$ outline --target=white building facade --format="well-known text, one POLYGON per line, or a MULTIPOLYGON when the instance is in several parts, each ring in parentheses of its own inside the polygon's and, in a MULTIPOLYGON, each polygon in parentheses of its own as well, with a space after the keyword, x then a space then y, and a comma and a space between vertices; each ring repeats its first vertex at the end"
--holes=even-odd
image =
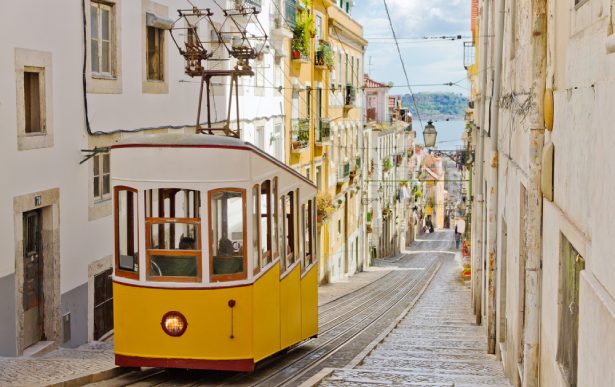
MULTIPOLYGON (((13 2, 0 4, 0 13, 11 16, 0 27, 0 81, 7 87, 0 88, 0 120, 6 124, 0 134, 2 190, 0 198, 0 310, 6 311, 0 316, 0 356, 15 356, 57 346, 73 347, 85 342, 103 338, 112 331, 112 298, 109 279, 113 249, 111 191, 109 176, 113 163, 106 148, 122 137, 153 133, 194 132, 200 82, 184 74, 185 63, 165 28, 187 4, 182 0, 137 1, 115 0, 83 0, 79 2, 13 2), (23 19, 33 28, 23 29, 23 19)), ((284 71, 272 47, 264 47, 263 54, 252 63, 256 76, 241 80, 240 95, 242 137, 256 144, 279 159, 284 161, 283 96, 276 88, 283 84, 284 71)), ((215 40, 215 33, 208 23, 200 23, 198 34, 217 60, 206 62, 212 68, 231 68, 235 63, 215 40)), ((228 78, 214 78, 211 108, 214 123, 224 121, 228 107, 228 78)), ((213 1, 200 4, 212 8, 214 23, 224 24, 222 12, 213 1)), ((260 19, 268 34, 270 27, 268 4, 264 4, 260 19)), ((181 31, 176 37, 181 46, 189 37, 181 31)), ((213 166, 180 166, 188 168, 209 168, 213 166)))

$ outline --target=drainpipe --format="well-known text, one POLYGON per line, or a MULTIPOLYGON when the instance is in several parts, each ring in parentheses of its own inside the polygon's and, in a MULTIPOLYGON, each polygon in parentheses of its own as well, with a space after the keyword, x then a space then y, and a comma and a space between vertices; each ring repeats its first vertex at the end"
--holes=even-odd
POLYGON ((476 215, 475 230, 473 234, 475 243, 472 248, 472 253, 475 257, 474 262, 473 280, 474 308, 474 312, 476 316, 476 323, 480 325, 482 321, 482 275, 483 261, 482 257, 483 235, 483 190, 484 138, 484 130, 486 126, 487 106, 487 98, 486 94, 487 88, 487 53, 488 49, 490 0, 485 0, 483 3, 483 11, 480 20, 481 26, 479 36, 482 41, 482 49, 480 53, 479 74, 481 96, 479 118, 480 119, 479 130, 477 154, 477 165, 478 169, 475 192, 477 192, 477 198, 475 207, 476 211, 476 215))
POLYGON ((497 252, 498 196, 498 139, 499 117, 499 103, 501 92, 503 44, 503 35, 505 0, 496 0, 495 19, 495 37, 496 41, 495 52, 495 69, 493 95, 490 106, 490 142, 491 158, 488 185, 487 243, 488 260, 487 265, 488 294, 487 305, 487 343, 488 353, 495 354, 496 348, 496 278, 497 252))
POLYGON ((544 95, 546 83, 547 17, 547 0, 532 1, 532 34, 531 38, 532 60, 532 88, 533 108, 530 114, 529 165, 527 221, 526 235, 527 243, 527 258, 525 270, 525 320, 523 350, 524 357, 523 372, 523 387, 539 386, 539 353, 541 297, 542 223, 541 160, 544 141, 544 95))

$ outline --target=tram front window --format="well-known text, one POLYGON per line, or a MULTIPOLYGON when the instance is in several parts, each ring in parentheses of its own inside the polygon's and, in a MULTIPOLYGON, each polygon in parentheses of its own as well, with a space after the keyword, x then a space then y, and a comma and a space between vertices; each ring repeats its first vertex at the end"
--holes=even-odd
POLYGON ((244 230, 245 218, 245 191, 240 189, 229 189, 210 191, 210 226, 211 276, 213 281, 221 281, 241 279, 246 278, 245 245, 245 234, 244 230))
POLYGON ((156 281, 180 281, 195 282, 201 279, 200 213, 200 192, 192 190, 163 188, 165 189, 146 190, 146 230, 147 252, 147 278, 156 281))

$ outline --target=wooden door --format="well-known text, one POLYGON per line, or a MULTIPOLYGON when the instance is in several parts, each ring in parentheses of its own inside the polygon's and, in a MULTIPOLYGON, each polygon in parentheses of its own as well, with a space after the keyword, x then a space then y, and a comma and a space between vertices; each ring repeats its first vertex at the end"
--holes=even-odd
POLYGON ((24 239, 23 240, 23 255, 24 261, 23 268, 24 272, 23 291, 24 327, 24 348, 44 339, 44 331, 43 327, 44 317, 43 274, 42 239, 42 213, 40 209, 24 213, 23 218, 24 239))
POLYGON ((113 293, 111 276, 112 274, 112 268, 105 271, 94 277, 94 339, 97 340, 99 339, 113 328, 113 293))

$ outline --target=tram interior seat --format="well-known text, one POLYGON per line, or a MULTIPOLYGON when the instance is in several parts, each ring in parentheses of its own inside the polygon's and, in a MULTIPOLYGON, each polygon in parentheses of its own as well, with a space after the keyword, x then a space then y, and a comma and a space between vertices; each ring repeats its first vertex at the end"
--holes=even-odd
POLYGON ((151 255, 152 271, 153 272, 161 276, 178 277, 196 277, 198 273, 197 269, 198 267, 197 256, 169 256, 167 255, 161 256, 151 255))
POLYGON ((231 241, 231 240, 223 236, 218 243, 218 254, 213 257, 213 274, 233 274, 243 272, 243 262, 242 247, 240 243, 231 241))

